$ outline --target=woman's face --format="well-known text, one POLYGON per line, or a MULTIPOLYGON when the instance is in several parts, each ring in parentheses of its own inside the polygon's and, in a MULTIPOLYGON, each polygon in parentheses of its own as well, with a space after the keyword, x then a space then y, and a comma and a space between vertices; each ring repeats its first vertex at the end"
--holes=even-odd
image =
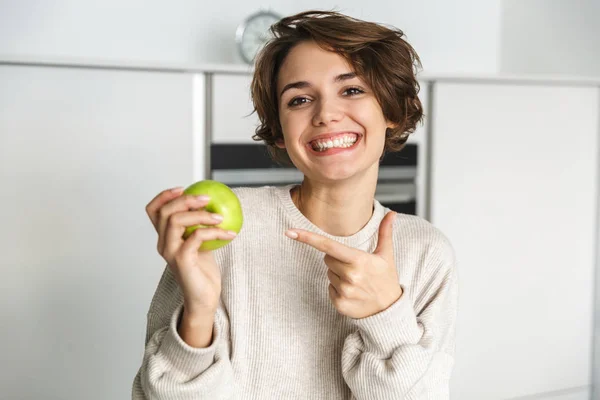
POLYGON ((382 110, 371 89, 363 80, 355 75, 352 67, 338 54, 324 50, 313 42, 304 42, 297 45, 290 51, 280 69, 278 77, 279 113, 285 142, 277 144, 280 148, 285 148, 294 165, 309 178, 319 181, 339 181, 359 176, 372 168, 376 168, 384 148, 386 128, 394 126, 385 120, 382 110))

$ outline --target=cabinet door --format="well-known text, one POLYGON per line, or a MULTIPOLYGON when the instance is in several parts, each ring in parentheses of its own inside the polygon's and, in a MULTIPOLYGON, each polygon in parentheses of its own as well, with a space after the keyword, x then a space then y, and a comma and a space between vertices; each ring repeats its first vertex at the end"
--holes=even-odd
POLYGON ((252 138, 259 123, 256 113, 252 113, 253 109, 250 92, 250 86, 253 75, 247 74, 240 75, 224 74, 215 74, 209 79, 212 79, 212 123, 211 142, 220 144, 233 143, 257 143, 252 138))
POLYGON ((156 234, 145 212, 145 205, 162 189, 192 183, 192 77, 182 74, 64 68, 0 66, 0 184, 2 188, 0 215, 0 244, 2 251, 2 273, 0 296, 1 343, 11 344, 2 348, 2 359, 6 367, 0 377, 3 399, 121 399, 129 397, 134 376, 142 361, 147 310, 165 263, 156 251, 156 234))
POLYGON ((503 399, 586 386, 590 384, 592 344, 594 261, 596 221, 599 115, 599 92, 597 88, 583 87, 466 83, 436 83, 434 91, 434 120, 432 166, 432 222, 448 235, 457 251, 460 286, 460 298, 457 328, 456 361, 452 385, 453 398, 462 400, 503 399))

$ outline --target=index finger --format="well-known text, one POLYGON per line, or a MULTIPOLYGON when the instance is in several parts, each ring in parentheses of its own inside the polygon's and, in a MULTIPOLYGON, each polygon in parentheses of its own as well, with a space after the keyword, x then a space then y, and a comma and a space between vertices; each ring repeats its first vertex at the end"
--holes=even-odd
POLYGON ((152 222, 156 228, 158 221, 158 210, 165 204, 182 193, 184 189, 183 187, 176 187, 174 188, 165 190, 161 192, 157 195, 148 203, 146 207, 146 211, 152 222))
POLYGON ((356 259, 360 252, 361 251, 342 244, 336 241, 318 234, 300 229, 294 229, 286 231, 286 235, 291 238, 309 245, 342 262, 349 264, 356 259))

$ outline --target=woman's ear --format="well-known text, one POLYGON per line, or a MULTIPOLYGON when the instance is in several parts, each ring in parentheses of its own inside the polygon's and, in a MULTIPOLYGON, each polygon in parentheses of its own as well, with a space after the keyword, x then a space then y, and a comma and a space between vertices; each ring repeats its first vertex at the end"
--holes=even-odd
POLYGON ((280 138, 278 139, 276 139, 275 143, 276 147, 281 148, 279 149, 284 149, 286 148, 285 144, 284 139, 280 138))

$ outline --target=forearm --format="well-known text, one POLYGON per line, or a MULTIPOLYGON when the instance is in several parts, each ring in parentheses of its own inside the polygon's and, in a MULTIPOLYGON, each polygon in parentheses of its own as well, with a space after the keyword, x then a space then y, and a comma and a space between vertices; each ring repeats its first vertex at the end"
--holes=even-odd
POLYGON ((215 313, 197 313, 191 312, 184 306, 181 318, 178 325, 178 332, 183 341, 190 346, 196 348, 206 348, 211 345, 213 338, 213 330, 215 318, 215 313))

